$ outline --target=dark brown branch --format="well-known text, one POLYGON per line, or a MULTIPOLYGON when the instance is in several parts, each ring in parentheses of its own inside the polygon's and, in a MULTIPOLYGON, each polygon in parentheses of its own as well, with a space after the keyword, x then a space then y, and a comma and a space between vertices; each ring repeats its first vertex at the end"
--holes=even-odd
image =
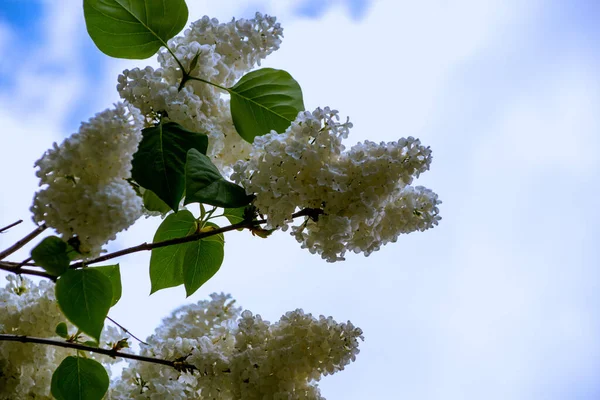
POLYGON ((49 274, 45 272, 26 268, 18 268, 19 263, 16 263, 0 261, 0 270, 2 270, 16 274, 24 274, 37 276, 49 279, 56 282, 57 277, 49 274))
POLYGON ((2 233, 15 226, 23 222, 23 220, 19 220, 2 228, 0 228, 0 233, 2 233))
POLYGON ((26 343, 42 344, 47 345, 73 349, 83 351, 87 351, 112 357, 118 357, 168 366, 176 369, 180 371, 185 370, 189 371, 197 369, 193 365, 178 361, 174 361, 120 352, 112 349, 105 349, 89 346, 82 344, 43 338, 34 337, 22 335, 0 334, 0 341, 8 341, 26 343))
POLYGON ((128 330, 123 326, 110 317, 107 316, 107 319, 124 331, 126 333, 139 342, 143 344, 147 345, 149 344, 145 342, 140 339, 134 335, 128 330))
POLYGON ((18 241, 14 244, 5 250, 0 253, 0 260, 1 260, 12 254, 18 250, 31 241, 40 234, 47 228, 46 225, 40 225, 33 231, 22 239, 18 241))
POLYGON ((46 272, 29 269, 23 268, 21 268, 17 270, 9 271, 19 274, 23 274, 36 276, 41 277, 52 280, 52 281, 56 282, 57 278, 56 276, 46 273, 46 272))
POLYGON ((33 259, 32 257, 28 257, 20 263, 18 264, 17 268, 20 268, 24 266, 29 264, 33 259))
MULTIPOLYGON (((90 260, 78 262, 70 265, 70 269, 75 269, 80 268, 86 265, 94 264, 129 254, 180 244, 196 241, 219 234, 243 228, 252 228, 267 222, 264 218, 259 220, 244 221, 224 227, 184 237, 171 239, 154 243, 145 243, 101 256, 90 260)), ((57 277, 51 275, 44 272, 23 268, 20 266, 35 266, 28 263, 18 263, 7 261, 0 261, 0 270, 4 270, 13 273, 34 275, 50 279, 56 281, 57 277)), ((315 209, 307 208, 292 214, 291 218, 306 217, 316 220, 324 212, 320 209, 315 209)), ((32 240, 41 231, 34 236, 26 241, 32 240)), ((37 229, 41 228, 45 229, 44 224, 37 229)), ((20 247, 26 243, 25 241, 20 247)))
POLYGON ((14 273, 20 273, 20 270, 21 272, 23 266, 28 265, 33 259, 32 257, 28 257, 28 258, 17 264, 14 268, 14 273))
POLYGON ((74 269, 83 267, 83 266, 97 263, 133 253, 150 250, 157 248, 180 244, 186 243, 199 240, 222 233, 241 228, 245 228, 254 224, 253 223, 245 222, 242 222, 225 227, 180 238, 171 239, 154 243, 145 243, 101 256, 93 259, 72 264, 70 268, 74 269))
MULTIPOLYGON (((199 233, 184 237, 171 239, 154 243, 145 243, 98 257, 93 259, 72 264, 70 268, 74 269, 83 267, 84 265, 88 265, 98 263, 129 254, 144 251, 148 251, 153 249, 192 242, 223 233, 242 228, 251 228, 258 225, 266 223, 265 219, 250 221, 244 221, 224 227, 209 231, 199 233)), ((304 216, 315 218, 323 212, 319 209, 304 209, 293 214, 292 219, 304 216)))

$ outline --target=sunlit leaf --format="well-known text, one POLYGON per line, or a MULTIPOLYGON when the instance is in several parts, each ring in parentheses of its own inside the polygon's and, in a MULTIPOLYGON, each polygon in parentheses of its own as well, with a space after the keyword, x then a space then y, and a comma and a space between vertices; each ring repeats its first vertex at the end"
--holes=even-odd
POLYGON ((182 30, 188 20, 188 9, 184 0, 83 0, 84 15, 88 32, 97 47, 104 53, 112 57, 134 59, 142 59, 150 57, 158 51, 160 47, 165 45, 167 41, 182 30))
POLYGON ((269 68, 263 68, 244 75, 229 91, 231 95, 230 107, 233 121, 237 131, 243 139, 252 143, 255 137, 266 134, 273 130, 282 133, 289 127, 291 123, 304 108, 302 92, 298 82, 294 80, 290 74, 285 71, 269 68))

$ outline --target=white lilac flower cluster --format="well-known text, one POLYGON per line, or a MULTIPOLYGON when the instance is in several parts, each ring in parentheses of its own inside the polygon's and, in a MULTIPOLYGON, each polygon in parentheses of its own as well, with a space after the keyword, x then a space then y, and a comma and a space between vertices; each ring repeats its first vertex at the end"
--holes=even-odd
POLYGON ((130 178, 131 160, 141 139, 142 117, 136 109, 119 102, 114 108, 105 110, 81 125, 79 131, 63 141, 60 146, 55 143, 35 164, 39 169, 37 173, 42 189, 36 193, 31 207, 34 221, 39 223, 43 222, 55 229, 66 239, 76 234, 81 244, 80 250, 91 255, 97 255, 105 243, 115 238, 116 233, 126 229, 142 215, 142 202, 126 179, 130 178))
MULTIPOLYGON (((135 106, 149 119, 159 112, 190 130, 207 133, 209 137, 208 155, 212 157, 215 164, 222 172, 227 173, 234 162, 248 155, 251 146, 238 135, 233 125, 229 108, 229 100, 222 97, 222 90, 203 82, 189 81, 179 90, 182 73, 179 65, 170 53, 163 49, 158 56, 159 68, 151 68, 126 70, 119 76, 117 88, 121 97, 135 106)), ((187 70, 196 56, 198 60, 190 75, 221 86, 230 87, 244 74, 249 71, 263 59, 279 47, 283 30, 273 17, 257 13, 254 19, 233 20, 225 24, 205 16, 192 24, 182 35, 169 40, 169 47, 187 70)))
POLYGON ((338 324, 331 318, 316 318, 299 310, 287 313, 277 322, 272 324, 249 311, 240 312, 240 308, 234 308, 230 296, 213 294, 211 301, 202 301, 195 305, 184 306, 175 311, 147 341, 150 346, 142 346, 142 354, 171 360, 178 359, 194 366, 196 371, 178 371, 150 363, 132 362, 124 370, 120 379, 113 382, 110 392, 111 399, 137 398, 142 399, 177 399, 200 398, 225 400, 242 399, 323 399, 316 383, 321 377, 341 370, 353 360, 358 352, 358 339, 362 339, 362 331, 349 323, 338 324))
MULTIPOLYGON (((65 357, 77 354, 74 350, 58 347, 26 343, 6 342, 0 341, 0 400, 25 399, 52 399, 50 392, 50 385, 53 372, 65 357)), ((0 292, 0 333, 48 338, 55 337, 55 329, 58 324, 66 321, 58 306, 54 294, 54 285, 46 281, 34 285, 30 280, 10 275, 6 278, 10 281, 0 292)), ((112 327, 106 327, 103 331, 100 343, 115 342, 125 337, 123 333, 112 327)), ((106 364, 116 362, 109 357, 96 355, 93 357, 106 364)), ((76 329, 68 323, 69 332, 75 333, 76 329)))
POLYGON ((421 186, 411 187, 412 180, 428 169, 432 158, 429 147, 422 146, 417 138, 410 137, 387 143, 361 142, 346 152, 341 140, 347 138, 351 123, 339 123, 338 111, 318 108, 313 112, 301 112, 284 134, 273 132, 255 139, 250 157, 235 164, 231 179, 245 187, 246 192, 257 195, 254 204, 267 218, 268 227, 287 229, 293 213, 298 209, 309 208, 323 210, 317 218, 308 218, 300 225, 293 227, 292 233, 303 247, 331 262, 343 259, 345 251, 363 252, 366 256, 389 242, 395 242, 400 234, 425 230, 439 224, 438 207, 440 201, 435 193, 421 186))
MULTIPOLYGON (((81 244, 80 250, 90 256, 98 255, 105 243, 115 238, 117 233, 130 227, 143 213, 142 201, 125 179, 130 178, 131 160, 139 143, 144 122, 152 120, 158 112, 165 112, 168 118, 189 129, 209 133, 210 154, 215 164, 225 173, 235 161, 249 154, 251 146, 240 138, 232 124, 228 100, 223 98, 219 90, 205 83, 189 81, 182 90, 177 90, 182 76, 178 63, 164 50, 157 56, 162 67, 127 70, 119 77, 118 91, 127 104, 117 104, 115 108, 98 114, 87 123, 82 124, 80 131, 46 152, 36 163, 41 189, 35 196, 32 208, 35 222, 43 222, 55 229, 65 238, 77 235, 81 244)), ((193 24, 182 36, 174 38, 168 43, 180 61, 187 67, 198 54, 198 62, 191 75, 222 85, 228 86, 278 48, 281 42, 282 30, 274 18, 257 13, 254 19, 239 19, 220 25, 216 19, 203 18, 193 24)))

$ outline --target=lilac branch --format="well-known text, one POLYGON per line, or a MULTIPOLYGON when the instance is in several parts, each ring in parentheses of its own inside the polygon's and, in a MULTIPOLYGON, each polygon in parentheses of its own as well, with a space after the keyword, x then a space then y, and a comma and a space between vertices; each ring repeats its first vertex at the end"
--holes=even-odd
MULTIPOLYGON (((121 250, 106 254, 90 260, 82 261, 71 264, 69 268, 76 269, 89 265, 98 263, 126 255, 142 251, 148 251, 153 249, 187 243, 204 239, 208 237, 239 229, 252 229, 267 222, 264 218, 259 220, 247 220, 234 224, 209 231, 197 233, 189 236, 152 243, 145 243, 121 250)), ((28 262, 29 258, 22 263, 18 263, 7 261, 0 261, 0 270, 4 270, 12 273, 33 275, 49 279, 56 281, 57 277, 44 272, 22 267, 23 266, 36 266, 28 262)), ((308 217, 315 220, 324 212, 320 209, 306 208, 291 215, 291 219, 302 217, 308 217)), ((5 253, 17 246, 19 248, 34 238, 47 227, 42 225, 23 239, 12 246, 4 252, 0 253, 0 258, 5 253)))
MULTIPOLYGON (((259 220, 244 221, 224 227, 205 232, 197 233, 189 236, 152 243, 145 243, 101 256, 93 259, 72 264, 69 268, 76 269, 88 265, 105 261, 122 256, 142 251, 147 251, 158 248, 187 243, 204 239, 208 237, 239 229, 247 228, 251 229, 256 226, 268 222, 264 219, 259 220)), ((324 212, 319 209, 306 208, 291 215, 291 219, 307 216, 315 219, 324 212)))
POLYGON ((39 271, 27 268, 23 268, 19 267, 20 263, 16 263, 0 261, 0 269, 11 273, 18 274, 23 274, 36 276, 52 280, 52 281, 56 281, 57 277, 42 271, 39 271))
POLYGON ((3 341, 40 344, 91 352, 112 357, 116 357, 169 366, 178 370, 179 371, 188 370, 186 371, 196 370, 196 367, 190 364, 180 361, 174 361, 126 353, 121 352, 114 349, 104 349, 77 343, 22 335, 4 334, 0 334, 0 342, 3 341))
POLYGON ((107 316, 106 318, 122 330, 136 340, 141 343, 145 345, 147 345, 149 344, 145 342, 140 339, 134 335, 128 330, 123 326, 110 317, 107 316))
POLYGON ((37 227, 37 228, 22 239, 18 241, 14 244, 5 250, 0 253, 0 260, 2 260, 15 252, 34 239, 48 227, 45 225, 41 225, 37 227))
POLYGON ((2 228, 0 228, 0 233, 2 233, 15 226, 23 222, 23 220, 19 220, 2 228))

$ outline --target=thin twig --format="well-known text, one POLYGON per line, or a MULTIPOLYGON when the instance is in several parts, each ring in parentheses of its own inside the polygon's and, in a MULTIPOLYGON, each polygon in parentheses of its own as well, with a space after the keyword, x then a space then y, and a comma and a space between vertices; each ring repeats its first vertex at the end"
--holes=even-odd
POLYGON ((12 254, 18 250, 31 241, 45 230, 48 227, 44 224, 39 226, 33 231, 22 239, 18 241, 14 244, 5 250, 0 253, 0 260, 1 260, 12 254))
POLYGON ((2 228, 0 228, 0 233, 2 233, 15 226, 23 222, 23 220, 19 220, 2 228))
POLYGON ((157 358, 125 353, 112 349, 104 349, 71 342, 22 335, 4 334, 0 334, 0 341, 6 341, 41 344, 74 349, 82 351, 87 351, 112 357, 117 357, 158 364, 169 366, 180 371, 185 370, 196 370, 196 367, 190 364, 178 361, 173 361, 157 358))
POLYGON ((15 268, 19 266, 39 267, 41 267, 40 266, 34 263, 30 262, 23 263, 22 261, 21 263, 5 260, 7 261, 0 261, 0 263, 2 263, 8 266, 15 268))
POLYGON ((19 268, 26 265, 31 261, 34 259, 31 257, 29 257, 27 258, 20 263, 19 262, 18 268, 19 268))
MULTIPOLYGON (((209 237, 230 231, 242 228, 251 228, 266 223, 265 218, 260 220, 244 221, 224 227, 184 237, 171 239, 154 243, 145 243, 101 256, 90 260, 78 262, 70 265, 70 269, 75 269, 80 268, 86 265, 94 264, 136 252, 152 250, 152 249, 164 247, 196 241, 209 237)), ((50 279, 56 281, 57 277, 44 272, 23 268, 19 266, 36 266, 26 262, 25 264, 6 261, 0 261, 0 270, 4 270, 13 273, 33 275, 50 279)), ((323 210, 306 208, 297 212, 292 215, 291 219, 307 216, 315 220, 319 215, 323 214, 323 210)))
POLYGON ((149 344, 145 342, 140 339, 134 335, 128 330, 123 326, 110 317, 107 316, 107 319, 117 326, 133 338, 139 342, 145 345, 147 345, 149 344))
POLYGON ((27 258, 17 265, 16 265, 14 269, 15 269, 15 273, 19 273, 23 266, 27 265, 29 262, 33 260, 33 258, 31 257, 29 257, 27 258))

